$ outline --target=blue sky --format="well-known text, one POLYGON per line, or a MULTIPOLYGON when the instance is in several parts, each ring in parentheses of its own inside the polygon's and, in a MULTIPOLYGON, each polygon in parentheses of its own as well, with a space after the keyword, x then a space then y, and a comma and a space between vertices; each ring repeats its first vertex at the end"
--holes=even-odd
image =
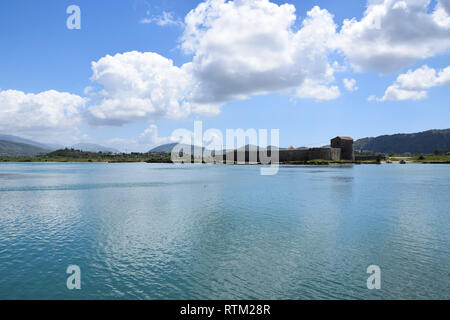
MULTIPOLYGON (((427 1, 333 1, 273 1, 275 12, 283 14, 279 6, 285 3, 295 6, 296 20, 287 30, 296 33, 310 10, 316 5, 331 14, 341 36, 339 44, 325 44, 327 54, 318 53, 309 63, 304 60, 308 53, 322 50, 316 45, 321 39, 313 39, 311 47, 293 55, 292 69, 298 68, 306 71, 297 77, 290 74, 284 66, 266 59, 268 66, 272 63, 277 66, 263 74, 250 70, 242 70, 238 77, 250 79, 248 92, 232 86, 225 91, 233 97, 218 98, 230 83, 228 75, 209 76, 205 58, 213 60, 222 53, 197 31, 195 36, 200 44, 188 53, 182 45, 187 45, 185 16, 199 5, 200 1, 150 0, 111 1, 93 0, 64 1, 60 0, 34 1, 0 1, 0 132, 44 141, 66 143, 93 142, 125 149, 143 151, 165 139, 142 141, 142 135, 150 125, 156 126, 160 137, 169 137, 176 128, 192 129, 194 120, 202 120, 204 128, 216 128, 224 131, 228 128, 280 129, 280 146, 314 146, 327 144, 332 136, 345 135, 357 138, 402 132, 415 132, 431 129, 448 128, 450 123, 449 90, 446 68, 450 66, 450 25, 445 8, 449 1, 431 1, 425 8, 430 17, 420 31, 403 32, 409 27, 399 23, 396 15, 412 15, 409 22, 417 25, 424 12, 417 4, 427 1), (123 78, 117 84, 111 84, 113 77, 101 76, 94 80, 91 64, 108 55, 124 54, 133 51, 144 53, 153 52, 161 56, 161 62, 171 59, 176 70, 167 79, 175 79, 185 63, 195 62, 194 56, 201 57, 188 82, 198 81, 200 89, 188 97, 184 92, 193 88, 179 84, 184 96, 168 97, 167 87, 157 88, 163 97, 155 108, 157 112, 145 109, 145 88, 140 91, 137 107, 127 99, 137 92, 110 92, 125 82, 123 78), (27 102, 19 102, 21 95, 37 94, 54 89, 53 101, 59 101, 58 93, 71 93, 73 104, 66 107, 76 111, 76 118, 66 119, 67 109, 61 110, 55 103, 47 109, 45 99, 27 96, 27 102), (394 14, 381 17, 380 28, 360 33, 367 6, 387 7, 394 14), (81 8, 81 30, 69 30, 66 26, 66 8, 73 3, 81 8), (192 103, 192 111, 172 117, 167 110, 170 99, 192 103), (297 89, 313 78, 314 86, 322 86, 319 96, 311 97, 296 93, 297 89), (292 77, 291 85, 280 87, 264 78, 270 77, 272 72, 281 79, 292 77), (359 25, 342 33, 343 20, 353 18, 359 25), (358 90, 348 91, 343 83, 343 79, 354 80, 358 90), (373 39, 373 52, 381 52, 379 56, 370 56, 370 35, 373 39), (193 104, 205 106, 209 112, 196 112, 193 104), (328 64, 333 70, 331 78, 323 69, 328 64), (105 82, 110 84, 105 97, 101 93, 105 82), (205 93, 213 92, 206 104, 202 99, 205 93), (395 83, 398 76, 404 74, 406 80, 395 83), (436 76, 426 83, 424 74, 436 76), (112 98, 118 101, 114 107, 108 106, 112 98), (144 112, 127 116, 137 108, 144 112), (392 53, 383 51, 386 46, 392 47, 392 53), (78 98, 87 99, 81 107, 78 98), (390 96, 386 90, 394 85, 390 96), (163 23, 164 13, 170 18, 163 23), (318 74, 314 75, 316 59, 318 74), (208 83, 208 78, 214 78, 214 83, 208 83), (386 67, 394 61, 396 66, 386 67), (258 88, 259 80, 265 84, 258 88), (328 100, 318 101, 326 95, 328 100), (437 39, 436 28, 441 32, 437 39)), ((258 51, 236 52, 243 47, 227 37, 225 45, 231 50, 230 64, 248 56, 250 60, 258 51)), ((273 22, 274 35, 264 34, 268 44, 286 29, 281 20, 254 14, 266 26, 273 22)), ((282 44, 288 53, 305 43, 313 34, 295 44, 282 44)), ((115 59, 98 67, 100 71, 117 67, 115 59)), ((150 60, 139 55, 134 66, 138 68, 150 60)), ((221 35, 218 25, 203 28, 221 35)), ((315 19, 319 22, 328 20, 322 11, 315 19)), ((218 65, 228 65, 222 54, 217 60, 218 65)), ((276 47, 266 49, 276 61, 276 47)), ((265 42, 258 42, 262 52, 266 52, 265 42)), ((144 76, 143 83, 153 83, 144 76)), ((212 8, 220 13, 222 8, 212 8)), ((304 92, 313 91, 309 86, 304 92)))

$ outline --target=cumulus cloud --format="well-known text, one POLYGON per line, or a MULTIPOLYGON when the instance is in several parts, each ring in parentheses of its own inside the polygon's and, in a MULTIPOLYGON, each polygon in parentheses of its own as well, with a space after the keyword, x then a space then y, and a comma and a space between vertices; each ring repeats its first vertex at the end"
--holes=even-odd
MULTIPOLYGON (((297 98, 308 98, 320 101, 335 99, 340 96, 339 88, 335 85, 333 73, 342 71, 342 66, 335 62, 330 64, 329 55, 337 50, 344 54, 356 71, 368 71, 389 72, 402 68, 415 61, 444 52, 450 47, 450 22, 447 24, 449 1, 440 0, 431 11, 429 0, 371 0, 361 20, 345 20, 339 34, 332 15, 326 10, 314 6, 302 21, 297 20, 295 5, 288 4, 279 5, 266 0, 242 0, 238 1, 206 0, 188 13, 183 24, 184 30, 179 44, 184 53, 192 56, 192 61, 180 66, 175 66, 171 60, 152 52, 128 52, 105 57, 92 64, 92 81, 102 88, 88 92, 94 103, 89 109, 89 119, 92 124, 117 125, 139 121, 185 118, 191 114, 216 115, 220 113, 221 106, 229 101, 248 98, 254 95, 281 92, 293 93, 297 98)), ((406 99, 422 99, 427 93, 397 87, 386 97, 406 99)), ((172 14, 166 12, 160 17, 141 22, 154 22, 164 26, 177 23, 172 14)), ((346 78, 343 85, 349 92, 358 90, 355 80, 346 78)))
POLYGON ((336 99, 340 96, 340 91, 337 86, 333 86, 329 87, 325 85, 319 84, 315 82, 310 80, 306 80, 297 90, 297 96, 301 98, 308 99, 313 99, 317 101, 324 101, 336 99))
POLYGON ((73 141, 78 132, 77 127, 81 121, 86 99, 73 94, 51 90, 36 94, 13 90, 0 91, 0 130, 5 133, 19 135, 25 137, 37 139, 43 139, 54 142, 62 142, 73 141))
POLYGON ((430 0, 379 0, 377 1, 369 1, 368 6, 361 20, 353 19, 344 21, 342 28, 336 38, 335 47, 341 50, 349 60, 356 71, 375 71, 385 73, 398 71, 418 60, 428 58, 438 54, 447 52, 450 47, 450 20, 448 16, 449 0, 441 0, 436 7, 430 8, 430 0))
POLYGON ((345 87, 348 91, 353 92, 358 90, 359 89, 356 84, 356 80, 354 79, 350 79, 344 78, 343 81, 345 87))
POLYGON ((444 69, 440 71, 439 70, 438 77, 438 83, 439 85, 443 85, 450 86, 450 67, 448 67, 444 69))
POLYGON ((388 87, 382 99, 381 97, 381 101, 389 101, 389 100, 393 101, 414 100, 419 100, 423 99, 427 97, 427 91, 421 90, 423 91, 406 90, 396 85, 395 85, 388 87))
POLYGON ((147 121, 157 119, 174 119, 186 117, 192 112, 213 114, 218 112, 216 106, 205 106, 199 108, 187 100, 192 84, 192 76, 182 67, 174 66, 172 61, 155 53, 134 51, 121 54, 109 55, 92 64, 93 74, 91 80, 102 86, 102 89, 96 92, 93 105, 89 109, 90 123, 109 125, 118 125, 138 121, 147 121))
POLYGON ((433 87, 445 85, 450 85, 450 67, 438 71, 425 65, 415 70, 409 70, 407 73, 399 75, 395 83, 387 88, 385 94, 379 101, 398 100, 419 100, 427 97, 427 90, 433 87))
POLYGON ((437 5, 434 13, 434 17, 439 24, 444 27, 448 27, 450 24, 450 0, 438 0, 438 4, 437 5))
POLYGON ((317 7, 308 12, 300 28, 293 28, 296 21, 295 6, 287 4, 278 5, 266 0, 243 0, 239 1, 209 0, 200 4, 186 16, 184 32, 181 41, 181 47, 186 53, 194 55, 192 61, 178 67, 171 60, 152 52, 129 52, 104 57, 92 64, 93 75, 91 80, 102 88, 88 91, 94 103, 89 109, 89 119, 92 124, 109 125, 120 125, 137 121, 183 118, 193 113, 207 115, 218 115, 221 105, 231 100, 243 99, 253 95, 285 91, 297 91, 297 96, 325 100, 339 97, 339 90, 336 86, 327 87, 334 80, 333 69, 328 60, 329 43, 337 30, 330 13, 317 7))
POLYGON ((187 66, 196 80, 196 86, 190 98, 196 103, 222 103, 230 100, 241 99, 254 95, 281 91, 300 87, 306 79, 317 83, 323 81, 328 77, 330 66, 327 55, 330 47, 329 42, 336 30, 332 15, 328 11, 315 7, 309 11, 298 31, 294 27, 296 21, 295 6, 288 4, 278 5, 267 0, 245 0, 237 1, 209 0, 200 4, 185 17, 185 32, 182 37, 181 46, 186 53, 193 54, 193 61, 187 66))
MULTIPOLYGON (((278 92, 293 92, 297 98, 309 98, 317 100, 331 100, 340 96, 339 88, 334 84, 333 72, 344 71, 337 62, 330 64, 328 55, 336 50, 341 51, 356 71, 374 71, 385 73, 399 70, 417 61, 446 52, 450 47, 450 0, 369 0, 362 19, 345 20, 339 33, 331 13, 316 6, 306 13, 305 19, 298 25, 295 6, 290 4, 279 5, 268 0, 242 0, 238 1, 206 0, 188 13, 183 24, 184 30, 179 46, 187 54, 192 54, 192 61, 180 67, 174 66, 172 61, 153 53, 128 53, 104 58, 93 64, 94 79, 106 88, 99 92, 100 103, 91 110, 96 121, 108 124, 119 124, 143 119, 172 118, 183 117, 193 113, 216 115, 220 112, 220 106, 231 100, 244 99, 255 95, 278 92), (102 65, 107 76, 95 76, 102 65)), ((389 89, 386 99, 421 99, 427 96, 425 90, 410 90, 400 85, 389 89)), ((168 25, 176 22, 172 14, 165 12, 160 18, 142 22, 155 22, 161 25, 168 25)), ((358 90, 355 80, 344 78, 344 87, 350 92, 358 90)))

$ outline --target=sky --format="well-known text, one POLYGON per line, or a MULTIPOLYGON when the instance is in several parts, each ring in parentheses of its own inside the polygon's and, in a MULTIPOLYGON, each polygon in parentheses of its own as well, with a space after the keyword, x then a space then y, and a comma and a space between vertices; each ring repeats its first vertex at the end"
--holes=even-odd
POLYGON ((117 1, 91 0, 5 0, 0 3, 0 133, 69 146, 78 143, 95 143, 117 148, 123 151, 147 151, 153 146, 176 141, 174 131, 181 128, 192 130, 194 121, 203 121, 203 130, 215 128, 225 133, 226 129, 280 129, 280 146, 321 146, 337 135, 351 136, 356 139, 387 134, 416 132, 450 127, 450 0, 399 0, 293 1, 246 0, 224 1, 129 0, 117 1), (80 9, 80 28, 69 29, 67 20, 74 25, 74 11, 66 11, 73 4, 80 9))

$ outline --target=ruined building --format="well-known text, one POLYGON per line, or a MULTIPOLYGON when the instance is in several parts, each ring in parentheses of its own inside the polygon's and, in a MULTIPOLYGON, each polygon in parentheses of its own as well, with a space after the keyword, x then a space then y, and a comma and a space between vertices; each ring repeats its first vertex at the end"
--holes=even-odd
POLYGON ((353 138, 340 136, 335 138, 331 140, 331 148, 337 148, 341 149, 341 160, 345 160, 354 161, 355 159, 354 150, 353 146, 354 142, 353 138))
MULTIPOLYGON (((331 147, 303 149, 292 149, 292 148, 281 150, 277 150, 279 153, 279 163, 301 162, 319 159, 321 160, 336 161, 345 160, 350 161, 354 161, 355 159, 353 147, 354 141, 351 137, 346 137, 340 136, 331 140, 331 147)), ((266 161, 261 161, 259 151, 239 150, 234 150, 234 153, 227 153, 226 158, 223 160, 229 163, 266 163, 266 161)), ((267 150, 267 156, 270 157, 272 152, 276 152, 276 150, 267 150)))

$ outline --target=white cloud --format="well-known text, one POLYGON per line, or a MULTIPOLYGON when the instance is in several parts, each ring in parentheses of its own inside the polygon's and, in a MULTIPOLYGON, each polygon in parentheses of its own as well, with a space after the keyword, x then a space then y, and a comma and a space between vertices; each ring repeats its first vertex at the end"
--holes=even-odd
POLYGON ((191 97, 192 101, 199 103, 223 103, 230 100, 241 99, 254 95, 299 88, 305 80, 320 82, 328 80, 330 66, 327 55, 329 51, 329 40, 335 34, 336 26, 330 13, 317 7, 309 11, 300 29, 293 27, 296 21, 295 6, 288 4, 278 5, 267 0, 243 0, 239 1, 209 0, 200 4, 185 17, 186 27, 182 38, 181 47, 187 53, 193 54, 193 61, 188 67, 197 83, 191 97))
POLYGON ((81 123, 82 113, 87 99, 73 94, 51 90, 36 94, 13 90, 0 91, 0 131, 6 133, 34 139, 43 139, 50 142, 62 142, 73 141, 78 133, 77 126, 81 123))
POLYGON ((356 80, 354 79, 350 79, 344 78, 343 81, 345 87, 348 91, 353 92, 358 90, 359 89, 357 85, 356 84, 356 80))
POLYGON ((419 100, 427 97, 427 90, 433 87, 444 85, 450 85, 450 66, 438 72, 434 69, 425 65, 413 71, 411 70, 404 74, 400 74, 394 84, 387 88, 385 94, 379 101, 398 100, 419 100))
MULTIPOLYGON (((367 71, 390 72, 400 69, 420 59, 428 58, 447 51, 450 47, 450 20, 449 16, 450 0, 439 0, 433 8, 430 0, 369 0, 362 19, 345 20, 339 34, 332 15, 326 10, 315 7, 306 14, 305 18, 298 27, 295 5, 288 4, 279 5, 266 0, 242 0, 238 1, 206 0, 188 13, 183 24, 184 31, 180 41, 183 52, 193 55, 192 61, 180 67, 174 66, 172 61, 153 53, 127 53, 101 59, 97 64, 107 64, 105 76, 96 76, 98 66, 93 63, 94 79, 106 88, 98 93, 100 103, 91 110, 96 123, 120 124, 134 121, 184 117, 192 113, 216 115, 220 112, 220 106, 231 100, 244 99, 255 95, 279 92, 293 92, 296 97, 320 100, 331 100, 340 96, 339 88, 334 83, 333 72, 346 70, 338 62, 330 63, 329 54, 337 50, 343 53, 356 71, 367 71)), ((410 89, 406 81, 399 77, 398 82, 386 91, 385 100, 423 99, 427 96, 426 89, 410 89)), ((178 23, 172 13, 163 12, 162 16, 150 18, 141 22, 167 25, 178 23)), ((344 78, 344 87, 350 92, 358 90, 355 79, 344 78)), ((421 83, 426 86, 426 79, 421 79, 421 83)))
POLYGON ((141 19, 140 22, 142 24, 149 24, 154 23, 158 25, 159 26, 178 26, 182 27, 184 25, 182 21, 179 19, 174 17, 174 13, 170 12, 163 11, 162 15, 158 15, 141 19))
POLYGON ((336 29, 332 15, 316 6, 309 12, 300 29, 295 30, 294 25, 296 18, 294 5, 279 5, 263 0, 244 0, 238 1, 210 0, 200 4, 186 16, 184 33, 181 42, 182 50, 193 54, 193 60, 180 67, 175 66, 171 60, 151 52, 130 52, 104 57, 92 64, 93 75, 91 80, 101 85, 103 89, 96 92, 90 91, 94 103, 89 109, 90 123, 104 125, 120 125, 131 122, 182 118, 194 113, 206 115, 219 115, 221 105, 231 100, 243 99, 253 95, 298 89, 297 96, 325 100, 339 97, 338 87, 326 87, 334 80, 332 68, 328 60, 329 42, 336 29), (304 93, 306 87, 313 91, 304 93))
POLYGON ((89 109, 90 121, 95 124, 118 125, 138 121, 147 121, 157 119, 174 119, 186 117, 192 112, 213 114, 217 113, 218 107, 214 106, 199 108, 187 100, 192 84, 192 79, 189 73, 182 67, 174 66, 172 61, 155 53, 149 52, 143 53, 135 51, 113 56, 107 56, 92 64, 93 75, 91 80, 103 86, 103 90, 96 92, 94 103, 89 109))
POLYGON ((439 0, 434 13, 434 17, 438 24, 442 26, 443 27, 448 27, 450 24, 450 0, 439 0))
MULTIPOLYGON (((334 84, 334 72, 345 70, 338 62, 330 63, 328 55, 337 49, 342 51, 357 71, 371 70, 387 72, 400 68, 416 60, 442 53, 450 47, 450 23, 446 25, 448 1, 442 1, 429 13, 429 0, 370 0, 364 16, 359 22, 355 19, 345 21, 341 31, 337 34, 333 16, 326 10, 315 7, 306 14, 305 18, 298 27, 295 5, 288 4, 279 5, 266 0, 242 0, 238 1, 206 0, 188 13, 183 24, 184 30, 179 46, 187 54, 192 54, 192 61, 178 67, 171 60, 151 52, 130 52, 105 57, 92 64, 93 73, 92 80, 103 86, 103 90, 91 92, 95 103, 89 109, 90 121, 94 124, 117 125, 139 121, 185 118, 191 114, 216 115, 220 113, 220 107, 227 102, 267 93, 290 92, 298 98, 321 100, 337 99, 340 95, 339 88, 334 84)), ((427 96, 425 90, 410 90, 402 85, 388 89, 386 99, 421 99, 427 96)), ((162 16, 145 21, 166 25, 177 23, 172 14, 164 12, 162 16)), ((355 80, 345 78, 344 85, 349 92, 358 90, 355 80)))
POLYGON ((439 85, 445 85, 450 86, 450 67, 448 67, 444 69, 440 71, 439 70, 438 77, 438 81, 439 85))
POLYGON ((334 86, 328 87, 328 86, 316 83, 310 80, 306 80, 297 90, 297 96, 301 98, 308 99, 314 99, 317 101, 324 101, 336 99, 340 96, 340 91, 338 87, 334 86))
POLYGON ((423 91, 405 90, 398 86, 394 85, 389 87, 388 87, 382 99, 381 97, 381 101, 389 101, 389 100, 393 101, 414 100, 418 100, 425 99, 427 96, 427 91, 423 91))
POLYGON ((343 51, 356 71, 374 71, 386 73, 400 70, 418 60, 428 58, 448 51, 450 47, 450 20, 448 16, 449 0, 442 1, 434 8, 429 8, 430 0, 387 0, 370 1, 362 19, 359 21, 354 18, 350 20, 345 20, 334 47, 343 51))
POLYGON ((426 65, 413 71, 409 70, 406 74, 400 74, 395 82, 402 88, 408 90, 414 90, 416 91, 421 90, 425 90, 430 88, 436 84, 436 73, 435 69, 431 68, 426 65))

